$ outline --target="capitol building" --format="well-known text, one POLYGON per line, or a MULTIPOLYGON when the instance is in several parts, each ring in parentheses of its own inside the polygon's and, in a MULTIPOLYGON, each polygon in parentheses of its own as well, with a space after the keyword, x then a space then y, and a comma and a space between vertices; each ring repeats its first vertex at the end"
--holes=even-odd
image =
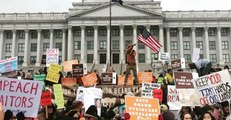
POLYGON ((99 67, 111 62, 114 65, 125 64, 125 58, 124 51, 130 43, 137 44, 135 48, 137 52, 137 61, 141 67, 149 66, 152 62, 157 62, 158 55, 145 46, 143 43, 138 42, 137 38, 143 26, 159 41, 162 46, 161 51, 169 53, 171 59, 184 58, 186 63, 191 63, 193 48, 200 48, 200 58, 210 59, 211 63, 223 65, 226 64, 230 65, 231 61, 230 57, 231 53, 231 24, 231 10, 195 11, 163 11, 161 5, 161 1, 151 0, 123 0, 123 6, 115 1, 110 4, 109 0, 83 0, 80 2, 74 2, 68 12, 53 13, 0 13, 0 60, 18 56, 18 65, 22 68, 28 69, 41 68, 42 55, 45 55, 48 48, 59 48, 59 54, 60 64, 63 61, 77 59, 82 63, 87 63, 90 67, 94 64, 99 67), (111 10, 111 18, 110 15, 110 8, 111 10), (110 26, 111 19, 111 28, 110 26))

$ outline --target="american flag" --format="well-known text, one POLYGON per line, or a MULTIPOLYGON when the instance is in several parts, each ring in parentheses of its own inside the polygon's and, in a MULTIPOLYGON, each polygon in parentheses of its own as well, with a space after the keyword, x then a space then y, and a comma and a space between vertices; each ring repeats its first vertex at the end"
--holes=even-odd
POLYGON ((160 49, 162 46, 153 36, 149 33, 145 27, 144 27, 141 32, 138 36, 138 40, 145 44, 146 45, 152 50, 157 53, 159 53, 160 49))

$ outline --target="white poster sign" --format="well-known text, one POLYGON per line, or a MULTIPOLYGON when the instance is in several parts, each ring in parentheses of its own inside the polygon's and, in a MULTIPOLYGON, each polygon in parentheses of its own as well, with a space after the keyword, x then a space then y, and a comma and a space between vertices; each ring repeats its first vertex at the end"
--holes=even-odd
POLYGON ((59 49, 47 49, 46 56, 46 67, 49 67, 51 63, 52 64, 58 64, 59 62, 59 49))
POLYGON ((159 61, 169 61, 170 60, 170 56, 169 53, 161 52, 160 51, 159 55, 158 59, 159 57, 159 61))
POLYGON ((200 57, 200 48, 193 48, 192 61, 194 63, 198 61, 200 57))
POLYGON ((146 97, 153 98, 153 89, 160 89, 161 88, 161 84, 157 83, 142 83, 141 97, 146 97))
POLYGON ((168 92, 167 101, 170 108, 170 110, 180 110, 181 109, 181 105, 179 101, 179 96, 178 91, 177 91, 175 86, 173 85, 168 85, 168 92))

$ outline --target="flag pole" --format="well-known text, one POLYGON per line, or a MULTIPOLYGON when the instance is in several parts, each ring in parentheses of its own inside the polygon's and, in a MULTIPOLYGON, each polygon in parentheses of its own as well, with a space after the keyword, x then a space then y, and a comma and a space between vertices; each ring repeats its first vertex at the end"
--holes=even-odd
POLYGON ((110 51, 108 52, 110 53, 109 60, 109 64, 111 67, 111 61, 112 63, 111 58, 111 53, 112 55, 111 51, 112 53, 111 48, 111 4, 112 0, 108 0, 110 1, 110 5, 109 16, 109 27, 110 31, 109 36, 109 46, 108 46, 110 51))

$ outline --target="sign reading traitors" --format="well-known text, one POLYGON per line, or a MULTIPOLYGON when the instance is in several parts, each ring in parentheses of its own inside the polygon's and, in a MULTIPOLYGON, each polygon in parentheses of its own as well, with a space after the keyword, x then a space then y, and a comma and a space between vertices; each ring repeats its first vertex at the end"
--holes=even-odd
POLYGON ((23 112, 26 118, 27 117, 37 117, 39 107, 41 96, 42 89, 43 87, 43 83, 40 81, 21 80, 0 77, 0 103, 1 101, 3 105, 6 110, 11 110, 15 116, 18 112, 23 112))
POLYGON ((196 91, 199 98, 200 103, 201 105, 210 104, 210 105, 214 104, 218 102, 222 102, 225 101, 230 100, 231 96, 231 89, 230 78, 229 74, 227 70, 225 70, 218 72, 214 73, 204 76, 200 77, 196 79, 193 79, 195 91, 196 91))
POLYGON ((58 64, 59 62, 59 49, 47 49, 46 58, 46 67, 50 67, 51 64, 58 64))

